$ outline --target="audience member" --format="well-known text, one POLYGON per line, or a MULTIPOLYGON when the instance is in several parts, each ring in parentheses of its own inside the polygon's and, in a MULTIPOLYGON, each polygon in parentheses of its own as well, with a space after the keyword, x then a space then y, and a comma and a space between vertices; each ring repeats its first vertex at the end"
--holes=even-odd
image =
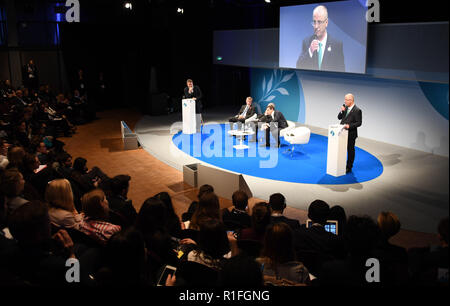
MULTIPOLYGON (((185 222, 190 221, 197 207, 198 203, 198 201, 193 201, 190 205, 187 212, 186 212, 182 214, 182 222, 185 222)), ((213 192, 214 192, 214 188, 210 185, 207 184, 200 186, 198 196, 197 194, 197 199, 200 199, 201 196, 206 193, 213 192)), ((188 228, 188 226, 184 226, 187 228, 188 228)))
POLYGON ((49 217, 52 225, 57 228, 65 228, 63 229, 73 228, 78 229, 83 219, 83 217, 75 208, 72 191, 70 183, 67 179, 57 179, 49 182, 45 195, 45 199, 49 206, 49 217))
POLYGON ((201 223, 208 219, 214 219, 221 220, 220 211, 220 206, 218 197, 216 196, 214 192, 204 193, 199 199, 199 203, 193 215, 188 227, 190 229, 199 230, 201 223))
POLYGON ((250 228, 245 228, 241 230, 238 239, 243 240, 253 240, 260 241, 262 244, 264 241, 264 236, 267 228, 271 221, 271 213, 270 208, 268 204, 264 202, 261 202, 254 205, 252 209, 251 222, 252 224, 250 228))
POLYGON ((344 234, 345 230, 345 226, 347 222, 346 212, 345 211, 343 207, 338 205, 336 205, 332 207, 331 206, 329 214, 327 219, 329 220, 333 220, 338 222, 338 236, 342 237, 344 234))
POLYGON ((103 191, 99 189, 95 189, 83 195, 81 202, 84 217, 79 227, 80 231, 102 244, 106 244, 109 238, 115 233, 121 230, 120 226, 112 224, 108 222, 109 216, 109 208, 107 199, 103 191))
POLYGON ((320 271, 319 284, 325 286, 350 286, 354 287, 379 286, 380 283, 368 282, 366 278, 366 274, 368 270, 366 263, 368 259, 373 257, 373 251, 377 243, 379 235, 379 229, 376 223, 368 216, 350 216, 347 222, 347 226, 344 237, 347 249, 349 253, 347 259, 334 260, 324 263, 320 271))
POLYGON ((244 254, 240 254, 232 257, 224 262, 223 266, 219 273, 218 285, 223 287, 232 288, 255 288, 262 287, 264 283, 262 274, 261 269, 261 265, 255 261, 255 259, 244 254))
POLYGON ((270 195, 269 203, 272 212, 271 219, 271 223, 274 223, 283 222, 290 226, 292 228, 291 229, 295 230, 300 228, 300 224, 298 220, 288 218, 284 216, 283 215, 284 210, 286 207, 286 202, 285 198, 282 194, 278 193, 277 193, 270 195))
POLYGON ((2 175, 1 182, 1 192, 5 195, 6 199, 7 215, 11 215, 14 210, 23 205, 29 201, 24 198, 22 194, 25 186, 25 181, 22 175, 17 168, 12 168, 4 171, 2 175))
POLYGON ((88 169, 87 164, 87 159, 80 157, 75 159, 73 165, 73 169, 71 173, 71 177, 77 184, 80 189, 84 192, 88 192, 94 189, 98 188, 100 183, 109 179, 107 175, 101 171, 98 167, 94 167, 90 170, 88 169))
POLYGON ((245 192, 238 190, 233 193, 232 198, 233 207, 232 207, 231 211, 226 208, 222 210, 222 218, 227 230, 236 230, 244 228, 247 228, 251 226, 251 218, 247 212, 248 206, 248 196, 245 192))
POLYGON ((298 283, 309 283, 309 273, 307 268, 302 263, 295 260, 295 255, 292 229, 285 222, 280 222, 269 225, 267 229, 264 241, 264 246, 262 252, 262 257, 258 258, 257 260, 262 266, 264 276, 274 277, 277 279, 284 279, 298 283))
POLYGON ((109 205, 110 210, 114 212, 119 215, 119 221, 123 227, 128 227, 134 224, 137 216, 137 213, 132 203, 131 199, 127 199, 129 188, 129 183, 132 178, 128 175, 118 175, 111 179, 110 184, 110 188, 111 194, 107 197, 109 205))
POLYGON ((74 245, 70 237, 65 230, 61 230, 51 238, 50 223, 47 206, 41 202, 31 202, 23 205, 15 210, 9 219, 9 227, 14 238, 18 243, 19 247, 10 265, 14 267, 14 270, 21 279, 30 285, 39 286, 62 286, 70 284, 66 280, 66 260, 70 258, 76 258, 73 251, 74 245))
POLYGON ((167 223, 166 227, 169 233, 172 237, 175 237, 180 238, 181 236, 181 225, 180 220, 176 214, 174 210, 174 209, 170 195, 166 192, 161 192, 157 194, 154 197, 162 201, 166 209, 167 215, 167 223))
POLYGON ((406 250, 402 247, 390 243, 389 239, 394 236, 399 232, 401 225, 397 216, 391 212, 381 212, 378 216, 377 222, 380 230, 380 235, 378 244, 375 251, 375 257, 380 259, 381 272, 380 273, 382 283, 389 285, 395 285, 406 284, 408 277, 408 258, 406 250))

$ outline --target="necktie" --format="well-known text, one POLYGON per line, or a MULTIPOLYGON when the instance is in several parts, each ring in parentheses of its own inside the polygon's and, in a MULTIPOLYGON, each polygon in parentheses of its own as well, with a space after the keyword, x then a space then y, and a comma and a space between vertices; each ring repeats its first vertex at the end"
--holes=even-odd
POLYGON ((345 116, 346 118, 348 116, 351 110, 349 109, 351 108, 348 108, 345 116))
POLYGON ((244 111, 241 116, 245 117, 248 109, 248 105, 247 105, 244 111))
POLYGON ((319 44, 319 48, 318 61, 319 71, 321 68, 322 61, 323 51, 323 45, 320 41, 319 44))

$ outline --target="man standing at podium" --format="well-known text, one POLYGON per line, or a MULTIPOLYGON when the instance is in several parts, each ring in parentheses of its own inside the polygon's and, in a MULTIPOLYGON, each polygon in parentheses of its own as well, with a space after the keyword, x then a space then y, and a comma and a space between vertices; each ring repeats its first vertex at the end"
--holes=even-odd
POLYGON ((184 90, 184 98, 188 99, 192 99, 195 100, 196 104, 196 114, 199 114, 201 117, 202 109, 202 103, 201 101, 202 97, 202 93, 199 87, 193 84, 193 80, 188 78, 187 82, 187 86, 184 90))
POLYGON ((357 128, 362 125, 362 111, 355 105, 354 98, 354 94, 347 94, 345 97, 345 104, 341 107, 341 111, 338 115, 338 119, 341 120, 340 124, 345 126, 348 131, 348 140, 347 151, 348 155, 346 169, 346 174, 352 171, 353 164, 355 156, 355 143, 357 136, 358 138, 357 128))

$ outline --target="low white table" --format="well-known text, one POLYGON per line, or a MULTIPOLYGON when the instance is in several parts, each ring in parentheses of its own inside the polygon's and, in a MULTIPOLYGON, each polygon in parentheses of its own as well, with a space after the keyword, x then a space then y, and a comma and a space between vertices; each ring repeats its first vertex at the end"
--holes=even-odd
POLYGON ((252 135, 256 133, 252 130, 230 130, 229 129, 228 134, 234 136, 239 137, 240 141, 240 142, 238 145, 232 146, 236 149, 248 149, 249 147, 248 145, 244 145, 243 142, 243 138, 246 136, 252 135))

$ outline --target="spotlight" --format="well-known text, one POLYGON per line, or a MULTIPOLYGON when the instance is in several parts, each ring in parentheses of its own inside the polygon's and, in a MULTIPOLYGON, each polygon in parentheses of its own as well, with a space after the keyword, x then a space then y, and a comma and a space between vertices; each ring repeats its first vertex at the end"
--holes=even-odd
POLYGON ((182 14, 184 14, 184 9, 180 7, 177 8, 177 13, 182 14))
POLYGON ((271 0, 265 0, 266 3, 271 3, 271 0))
POLYGON ((132 3, 130 2, 125 2, 124 5, 125 8, 131 10, 132 10, 132 3))

